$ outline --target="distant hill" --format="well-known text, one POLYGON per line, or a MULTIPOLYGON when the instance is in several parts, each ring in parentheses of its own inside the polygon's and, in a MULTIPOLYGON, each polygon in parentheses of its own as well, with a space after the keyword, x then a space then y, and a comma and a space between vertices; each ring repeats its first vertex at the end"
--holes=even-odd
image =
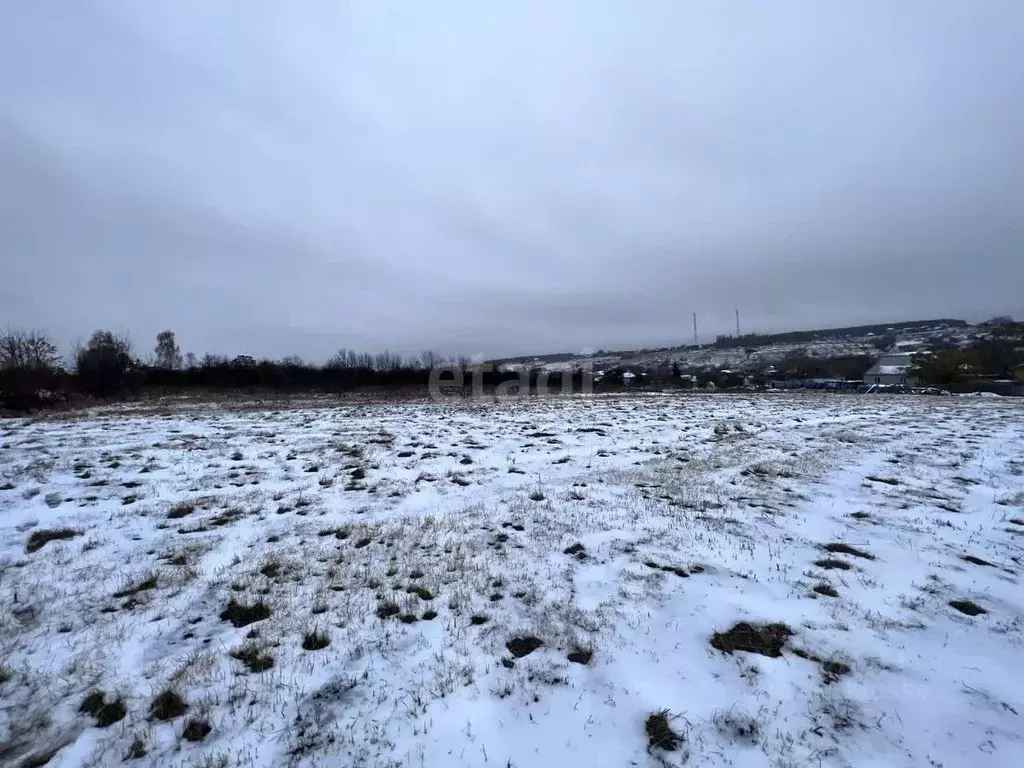
POLYGON ((816 330, 790 331, 771 334, 746 334, 738 337, 726 335, 719 336, 712 346, 720 348, 739 347, 756 347, 784 343, 796 343, 836 339, 877 336, 908 331, 926 332, 969 327, 965 320, 951 319, 938 319, 936 320, 908 321, 816 330))
MULTIPOLYGON (((740 336, 720 335, 713 343, 698 345, 682 344, 678 346, 668 347, 613 350, 599 350, 589 357, 629 359, 654 353, 690 352, 700 349, 727 349, 739 347, 755 348, 777 344, 790 344, 820 341, 862 338, 909 332, 926 332, 968 328, 970 324, 960 319, 943 318, 939 319, 908 321, 823 329, 786 331, 769 334, 752 333, 740 336)), ((518 365, 562 363, 585 357, 579 353, 560 352, 493 359, 487 362, 498 365, 518 365)))

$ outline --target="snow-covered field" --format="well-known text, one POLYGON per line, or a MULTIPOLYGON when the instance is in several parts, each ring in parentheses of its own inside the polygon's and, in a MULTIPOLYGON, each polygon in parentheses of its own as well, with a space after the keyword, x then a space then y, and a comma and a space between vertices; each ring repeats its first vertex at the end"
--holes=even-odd
POLYGON ((201 406, 109 408, 63 418, 0 421, 0 765, 139 765, 516 766, 1024 766, 1024 591, 1024 403, 991 398, 692 395, 433 404, 283 407, 279 410, 201 406))

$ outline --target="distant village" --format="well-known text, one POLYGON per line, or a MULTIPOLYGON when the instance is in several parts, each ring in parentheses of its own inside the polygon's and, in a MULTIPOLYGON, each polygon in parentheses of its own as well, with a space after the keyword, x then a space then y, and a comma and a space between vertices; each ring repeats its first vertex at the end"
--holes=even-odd
POLYGON ((670 348, 616 352, 599 351, 589 355, 553 355, 497 361, 502 371, 590 371, 597 389, 664 387, 712 390, 819 389, 868 393, 907 393, 986 392, 1024 397, 1024 324, 1004 316, 975 325, 948 319, 761 335, 719 336, 713 343, 670 348))

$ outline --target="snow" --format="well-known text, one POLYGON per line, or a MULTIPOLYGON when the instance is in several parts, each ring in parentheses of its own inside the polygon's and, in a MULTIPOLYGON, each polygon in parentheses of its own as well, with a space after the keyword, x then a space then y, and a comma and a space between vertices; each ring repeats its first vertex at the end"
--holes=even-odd
POLYGON ((1015 399, 787 395, 685 395, 541 398, 447 404, 281 404, 257 408, 170 404, 105 408, 66 417, 0 421, 0 680, 0 762, 12 765, 51 754, 50 766, 120 764, 137 739, 146 752, 139 765, 594 766, 1004 766, 1024 764, 1021 691, 1017 683, 1024 623, 1020 585, 1024 516, 1024 410, 1015 399), (708 641, 738 623, 783 622, 794 632, 778 657, 715 650, 708 641), (126 715, 106 728, 78 709, 86 694, 97 689, 125 703, 126 715), (644 721, 663 709, 683 741, 676 752, 648 746, 644 721), (166 722, 150 718, 152 698, 168 687, 183 695, 189 711, 166 722), (267 605, 270 617, 239 627, 219 617, 230 602, 267 605), (516 659, 505 644, 517 636, 536 636, 544 645, 516 659), (251 671, 233 653, 242 648, 273 658, 271 668, 251 671), (31 535, 63 527, 75 534, 27 552, 31 535), (195 743, 182 737, 191 718, 209 722, 210 733, 195 743), (315 631, 330 635, 327 648, 303 650, 304 636, 315 631), (988 612, 970 617, 948 605, 969 599, 988 612), (850 673, 829 679, 824 662, 843 662, 850 673), (587 665, 567 660, 580 647, 594 652, 587 665), (380 619, 378 610, 391 601, 399 614, 380 619), (813 591, 827 583, 837 598, 813 591))

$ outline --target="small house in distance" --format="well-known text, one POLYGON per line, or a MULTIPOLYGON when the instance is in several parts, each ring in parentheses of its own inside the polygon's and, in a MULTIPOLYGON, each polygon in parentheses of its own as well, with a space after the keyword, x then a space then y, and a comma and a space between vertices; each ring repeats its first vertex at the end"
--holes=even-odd
POLYGON ((911 374, 913 363, 913 354, 904 352, 888 353, 879 358, 864 375, 864 383, 868 385, 906 385, 911 386, 917 383, 917 378, 911 374))

